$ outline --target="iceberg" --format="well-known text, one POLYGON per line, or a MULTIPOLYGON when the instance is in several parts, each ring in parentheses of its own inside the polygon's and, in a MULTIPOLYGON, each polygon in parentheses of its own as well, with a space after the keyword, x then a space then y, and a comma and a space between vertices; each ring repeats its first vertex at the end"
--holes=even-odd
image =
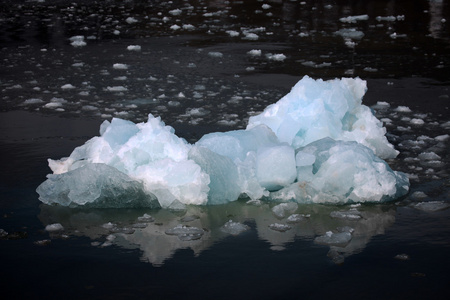
POLYGON ((329 203, 382 202, 396 199, 406 194, 410 188, 406 174, 392 170, 383 159, 394 158, 398 153, 385 137, 386 130, 368 107, 362 104, 362 98, 367 90, 366 82, 358 78, 345 78, 326 81, 313 79, 305 75, 292 89, 289 93, 277 102, 268 106, 263 112, 250 118, 246 129, 206 134, 193 145, 175 134, 175 130, 149 113, 147 122, 137 123, 117 118, 102 123, 99 136, 94 137, 81 146, 74 149, 70 156, 56 160, 49 159, 49 166, 53 173, 37 189, 41 201, 47 204, 56 204, 64 206, 113 207, 159 207, 168 208, 189 205, 213 205, 229 203, 243 197, 253 201, 260 200, 305 203, 329 203))

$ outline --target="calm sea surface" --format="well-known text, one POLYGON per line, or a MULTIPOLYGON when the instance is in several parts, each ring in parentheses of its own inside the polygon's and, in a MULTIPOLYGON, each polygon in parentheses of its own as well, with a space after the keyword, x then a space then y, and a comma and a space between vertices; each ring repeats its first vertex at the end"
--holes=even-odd
POLYGON ((1 294, 4 299, 325 299, 447 299, 450 292, 450 183, 449 179, 450 111, 450 2, 445 0, 392 1, 300 1, 290 0, 200 1, 190 0, 68 1, 64 0, 22 1, 3 0, 0 4, 0 252, 2 259, 0 280, 1 294), (150 112, 175 128, 177 135, 193 143, 206 133, 246 128, 248 118, 281 98, 304 74, 316 78, 359 77, 367 81, 368 91, 363 100, 385 124, 388 138, 401 153, 388 163, 393 169, 407 173, 411 182, 411 193, 397 202, 356 206, 300 205, 295 212, 306 216, 286 232, 273 231, 269 225, 287 221, 274 215, 271 209, 276 203, 249 206, 244 199, 225 205, 209 207, 189 207, 182 211, 133 209, 72 209, 42 205, 35 190, 49 172, 47 158, 57 159, 69 155, 73 149, 99 133, 100 123, 115 117, 142 123, 150 112), (337 231, 346 226, 353 228, 352 240, 346 245, 323 245, 314 240, 330 231, 337 231), (164 232, 180 224, 203 228, 205 232, 200 239, 187 242, 164 232), (247 225, 249 229, 237 235, 224 232, 221 227, 230 220, 247 225), (358 210, 360 219, 332 218, 332 212, 358 210), (60 223, 64 230, 48 231, 46 225, 60 223), (142 222, 145 213, 153 218, 142 222))

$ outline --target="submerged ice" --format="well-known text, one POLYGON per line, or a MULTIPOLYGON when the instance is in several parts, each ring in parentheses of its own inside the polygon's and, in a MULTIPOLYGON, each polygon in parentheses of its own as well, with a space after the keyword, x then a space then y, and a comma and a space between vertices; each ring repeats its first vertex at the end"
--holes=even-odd
POLYGON ((66 206, 88 205, 96 207, 176 207, 189 204, 199 205, 227 203, 246 196, 252 200, 263 199, 304 203, 380 202, 395 199, 406 194, 409 188, 409 181, 405 174, 393 171, 383 159, 394 158, 398 153, 385 137, 386 130, 368 107, 361 103, 366 90, 366 82, 360 79, 343 78, 328 81, 314 80, 306 76, 292 88, 291 92, 274 104, 267 107, 261 114, 251 117, 247 129, 206 134, 196 144, 191 144, 176 135, 174 129, 150 114, 147 122, 135 123, 117 118, 104 122, 100 128, 100 135, 91 139, 73 151, 70 156, 59 160, 49 160, 49 166, 53 172, 37 189, 41 202, 66 206))

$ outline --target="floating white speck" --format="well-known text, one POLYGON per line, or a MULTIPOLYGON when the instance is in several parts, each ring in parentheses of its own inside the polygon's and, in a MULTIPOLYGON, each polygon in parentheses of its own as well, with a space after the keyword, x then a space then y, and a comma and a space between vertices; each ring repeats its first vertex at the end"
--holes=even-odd
POLYGON ((432 201, 428 202, 421 202, 414 205, 413 206, 417 209, 428 212, 433 212, 446 209, 450 207, 450 203, 447 203, 443 201, 432 201))
POLYGON ((412 112, 410 108, 406 106, 399 106, 395 109, 394 110, 394 111, 399 112, 408 112, 406 113, 412 112))
POLYGON ((30 98, 32 99, 28 99, 23 102, 24 105, 39 104, 45 102, 41 99, 35 98, 30 98))
POLYGON ((369 16, 367 15, 359 15, 357 16, 351 16, 340 18, 339 20, 344 23, 356 23, 358 21, 368 20, 369 18, 369 16))
POLYGON ((138 22, 138 20, 136 18, 132 17, 128 17, 125 21, 129 24, 133 24, 138 22))
POLYGON ((176 16, 181 15, 182 11, 181 9, 173 9, 175 10, 170 10, 169 13, 170 14, 173 16, 176 16))
POLYGON ((139 45, 129 45, 128 47, 127 45, 127 50, 132 51, 141 51, 141 46, 139 45))
POLYGON ((107 91, 112 92, 121 92, 129 90, 126 87, 122 86, 111 86, 113 87, 108 86, 106 89, 107 91))
POLYGON ((179 25, 173 24, 175 25, 170 26, 170 29, 175 31, 180 29, 181 27, 179 25))
POLYGON ((185 30, 189 30, 187 31, 194 30, 195 30, 195 26, 191 24, 185 24, 181 27, 185 30))
POLYGON ((276 61, 284 61, 287 57, 283 54, 269 54, 271 53, 267 54, 266 56, 269 60, 276 61))
POLYGON ((71 45, 75 47, 79 47, 86 46, 86 42, 84 41, 85 37, 80 35, 81 36, 74 36, 70 38, 71 44, 71 45))
POLYGON ((114 65, 113 63, 113 68, 117 70, 124 70, 128 69, 128 65, 126 64, 119 63, 115 63, 114 65))
POLYGON ((236 37, 240 35, 240 33, 236 31, 230 30, 226 31, 226 33, 231 37, 236 37))
POLYGON ((228 221, 228 222, 223 225, 220 229, 223 232, 233 235, 238 235, 250 229, 250 227, 244 224, 238 222, 234 222, 231 220, 228 221))
POLYGON ((208 52, 208 55, 212 57, 218 58, 222 58, 223 57, 223 53, 219 52, 216 52, 212 51, 214 52, 208 52))
POLYGON ((247 52, 248 55, 256 57, 257 56, 261 56, 262 52, 262 51, 257 49, 253 49, 247 52))
POLYGON ((242 39, 251 40, 258 40, 259 38, 259 36, 258 35, 254 33, 244 32, 244 36, 245 35, 242 39))
POLYGON ((49 232, 53 232, 60 231, 64 230, 64 227, 59 223, 53 223, 55 224, 50 224, 45 227, 45 230, 49 232))
POLYGON ((61 85, 61 89, 65 90, 74 89, 76 89, 74 88, 76 87, 71 84, 66 84, 62 86, 61 85))
POLYGON ((291 229, 292 227, 288 225, 284 224, 276 223, 274 223, 269 225, 269 228, 275 231, 284 232, 291 229))

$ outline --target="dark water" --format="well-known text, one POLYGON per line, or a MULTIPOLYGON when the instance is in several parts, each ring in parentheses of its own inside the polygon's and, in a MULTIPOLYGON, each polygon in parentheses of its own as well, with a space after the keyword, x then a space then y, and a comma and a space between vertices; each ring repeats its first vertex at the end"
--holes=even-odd
POLYGON ((419 209, 418 203, 436 201, 444 206, 450 203, 449 161, 450 31, 450 3, 445 1, 96 1, 31 1, 1 1, 0 6, 0 160, 0 228, 9 233, 0 239, 1 268, 0 293, 7 299, 194 299, 289 299, 293 298, 408 299, 447 299, 449 291, 450 208, 434 211, 419 209), (150 113, 159 116, 181 136, 193 142, 206 133, 244 128, 249 117, 283 96, 304 75, 323 79, 358 76, 369 82, 364 104, 372 106, 387 128, 389 139, 402 153, 389 163, 393 169, 408 173, 411 181, 411 193, 396 203, 356 206, 362 217, 356 220, 330 218, 330 212, 351 210, 349 206, 303 205, 296 212, 310 216, 284 233, 271 230, 268 225, 286 220, 275 217, 271 210, 273 203, 251 206, 242 201, 216 207, 190 207, 184 211, 154 210, 95 210, 67 209, 41 205, 35 190, 49 172, 46 159, 67 156, 73 149, 98 133, 101 122, 114 116, 140 122, 150 113), (344 225, 355 229, 351 242, 341 247, 316 244, 314 238, 344 225), (182 241, 163 232, 180 223, 206 229, 200 240, 182 241), (230 219, 247 225, 250 229, 235 237, 219 230, 230 219), (144 228, 132 228, 145 212, 155 219, 144 228), (50 233, 44 227, 55 222, 65 226, 62 232, 50 233), (86 46, 72 46, 73 36, 83 36, 86 46), (270 59, 270 54, 283 54, 286 58, 280 61, 270 59), (440 158, 424 159, 421 154, 431 152, 440 158), (110 222, 117 225, 116 232, 104 227, 110 222), (261 56, 251 56, 248 51, 261 49, 261 56), (140 51, 128 50, 129 45, 141 45, 140 51), (394 258, 400 254, 407 254, 407 260, 394 258), (339 20, 350 16, 364 16, 359 18, 339 20))

